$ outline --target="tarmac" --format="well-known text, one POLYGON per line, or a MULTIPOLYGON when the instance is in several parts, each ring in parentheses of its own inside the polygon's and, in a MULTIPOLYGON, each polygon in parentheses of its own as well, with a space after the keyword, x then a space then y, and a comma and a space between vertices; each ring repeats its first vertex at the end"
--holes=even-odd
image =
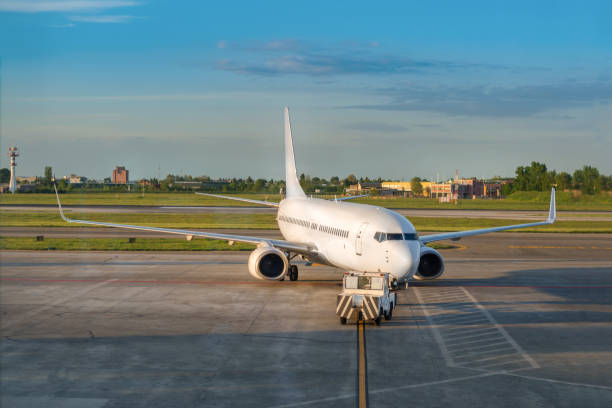
MULTIPOLYGON (((300 266, 300 281, 266 282, 252 279, 245 268, 249 253, 190 253, 1 251, 0 278, 1 329, 0 352, 1 407, 352 407, 358 404, 358 331, 355 325, 341 326, 334 312, 342 271, 322 266, 300 266)), ((365 327, 367 394, 370 407, 410 406, 429 407, 612 407, 612 234, 516 234, 506 233, 462 239, 456 249, 442 250, 447 270, 440 280, 415 283, 399 293, 400 302, 391 321, 365 327)))

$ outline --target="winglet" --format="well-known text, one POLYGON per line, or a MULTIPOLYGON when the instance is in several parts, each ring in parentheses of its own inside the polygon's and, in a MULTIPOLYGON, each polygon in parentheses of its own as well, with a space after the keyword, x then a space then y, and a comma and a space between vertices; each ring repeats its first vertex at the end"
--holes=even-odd
POLYGON ((292 135, 291 131, 288 107, 284 107, 284 125, 285 161, 285 170, 286 192, 286 198, 297 197, 304 197, 306 196, 301 187, 297 176, 297 172, 293 147, 292 135))
POLYGON ((61 204, 59 197, 59 195, 55 184, 54 183, 54 188, 57 200, 59 210, 61 218, 65 221, 68 222, 70 222, 70 220, 64 216, 63 210, 61 204))
POLYGON ((549 213, 548 217, 547 222, 551 223, 551 224, 555 222, 556 218, 556 203, 555 192, 555 188, 553 187, 551 191, 550 205, 549 209, 549 213))

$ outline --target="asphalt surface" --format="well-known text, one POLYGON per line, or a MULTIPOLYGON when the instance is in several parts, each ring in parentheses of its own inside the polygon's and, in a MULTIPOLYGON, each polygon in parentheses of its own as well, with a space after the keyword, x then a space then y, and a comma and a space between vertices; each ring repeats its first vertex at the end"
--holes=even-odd
MULTIPOLYGON (((357 400, 357 332, 355 326, 341 326, 334 313, 341 271, 322 266, 300 267, 299 282, 265 282, 252 279, 245 268, 249 253, 153 253, 1 251, 0 302, 2 311, 0 348, 2 407, 188 407, 281 406, 354 407, 357 400)), ((369 406, 470 407, 612 407, 612 235, 528 234, 496 234, 460 240, 461 249, 445 250, 446 272, 441 280, 415 284, 400 293, 400 302, 391 321, 365 328, 369 406)))
MULTIPOLYGON (((248 214, 276 213, 276 208, 260 207, 214 206, 210 207, 200 206, 189 206, 185 207, 177 206, 93 206, 63 205, 64 210, 67 214, 71 212, 84 213, 213 213, 250 213, 248 214)), ((445 209, 392 209, 407 217, 432 217, 455 218, 481 218, 504 219, 520 219, 524 220, 537 219, 545 219, 548 211, 469 210, 445 209)), ((612 221, 612 211, 557 211, 558 219, 570 221, 612 221)), ((57 206, 53 205, 0 205, 0 210, 4 211, 27 212, 57 212, 57 206)))

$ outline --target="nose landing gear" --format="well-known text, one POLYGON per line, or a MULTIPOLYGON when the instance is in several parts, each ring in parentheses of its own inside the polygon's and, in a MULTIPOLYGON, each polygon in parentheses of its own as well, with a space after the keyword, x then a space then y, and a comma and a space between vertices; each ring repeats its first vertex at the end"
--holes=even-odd
POLYGON ((295 265, 291 265, 289 269, 289 277, 290 281, 297 281, 298 279, 298 267, 295 265))

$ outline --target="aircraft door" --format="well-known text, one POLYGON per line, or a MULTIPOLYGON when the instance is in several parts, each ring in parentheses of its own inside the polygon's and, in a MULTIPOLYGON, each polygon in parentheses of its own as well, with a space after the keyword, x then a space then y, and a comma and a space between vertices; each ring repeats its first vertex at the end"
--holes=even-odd
POLYGON ((360 226, 356 236, 355 243, 355 251, 356 255, 362 255, 363 251, 363 240, 362 238, 364 234, 368 224, 369 223, 365 222, 360 225, 360 226))

